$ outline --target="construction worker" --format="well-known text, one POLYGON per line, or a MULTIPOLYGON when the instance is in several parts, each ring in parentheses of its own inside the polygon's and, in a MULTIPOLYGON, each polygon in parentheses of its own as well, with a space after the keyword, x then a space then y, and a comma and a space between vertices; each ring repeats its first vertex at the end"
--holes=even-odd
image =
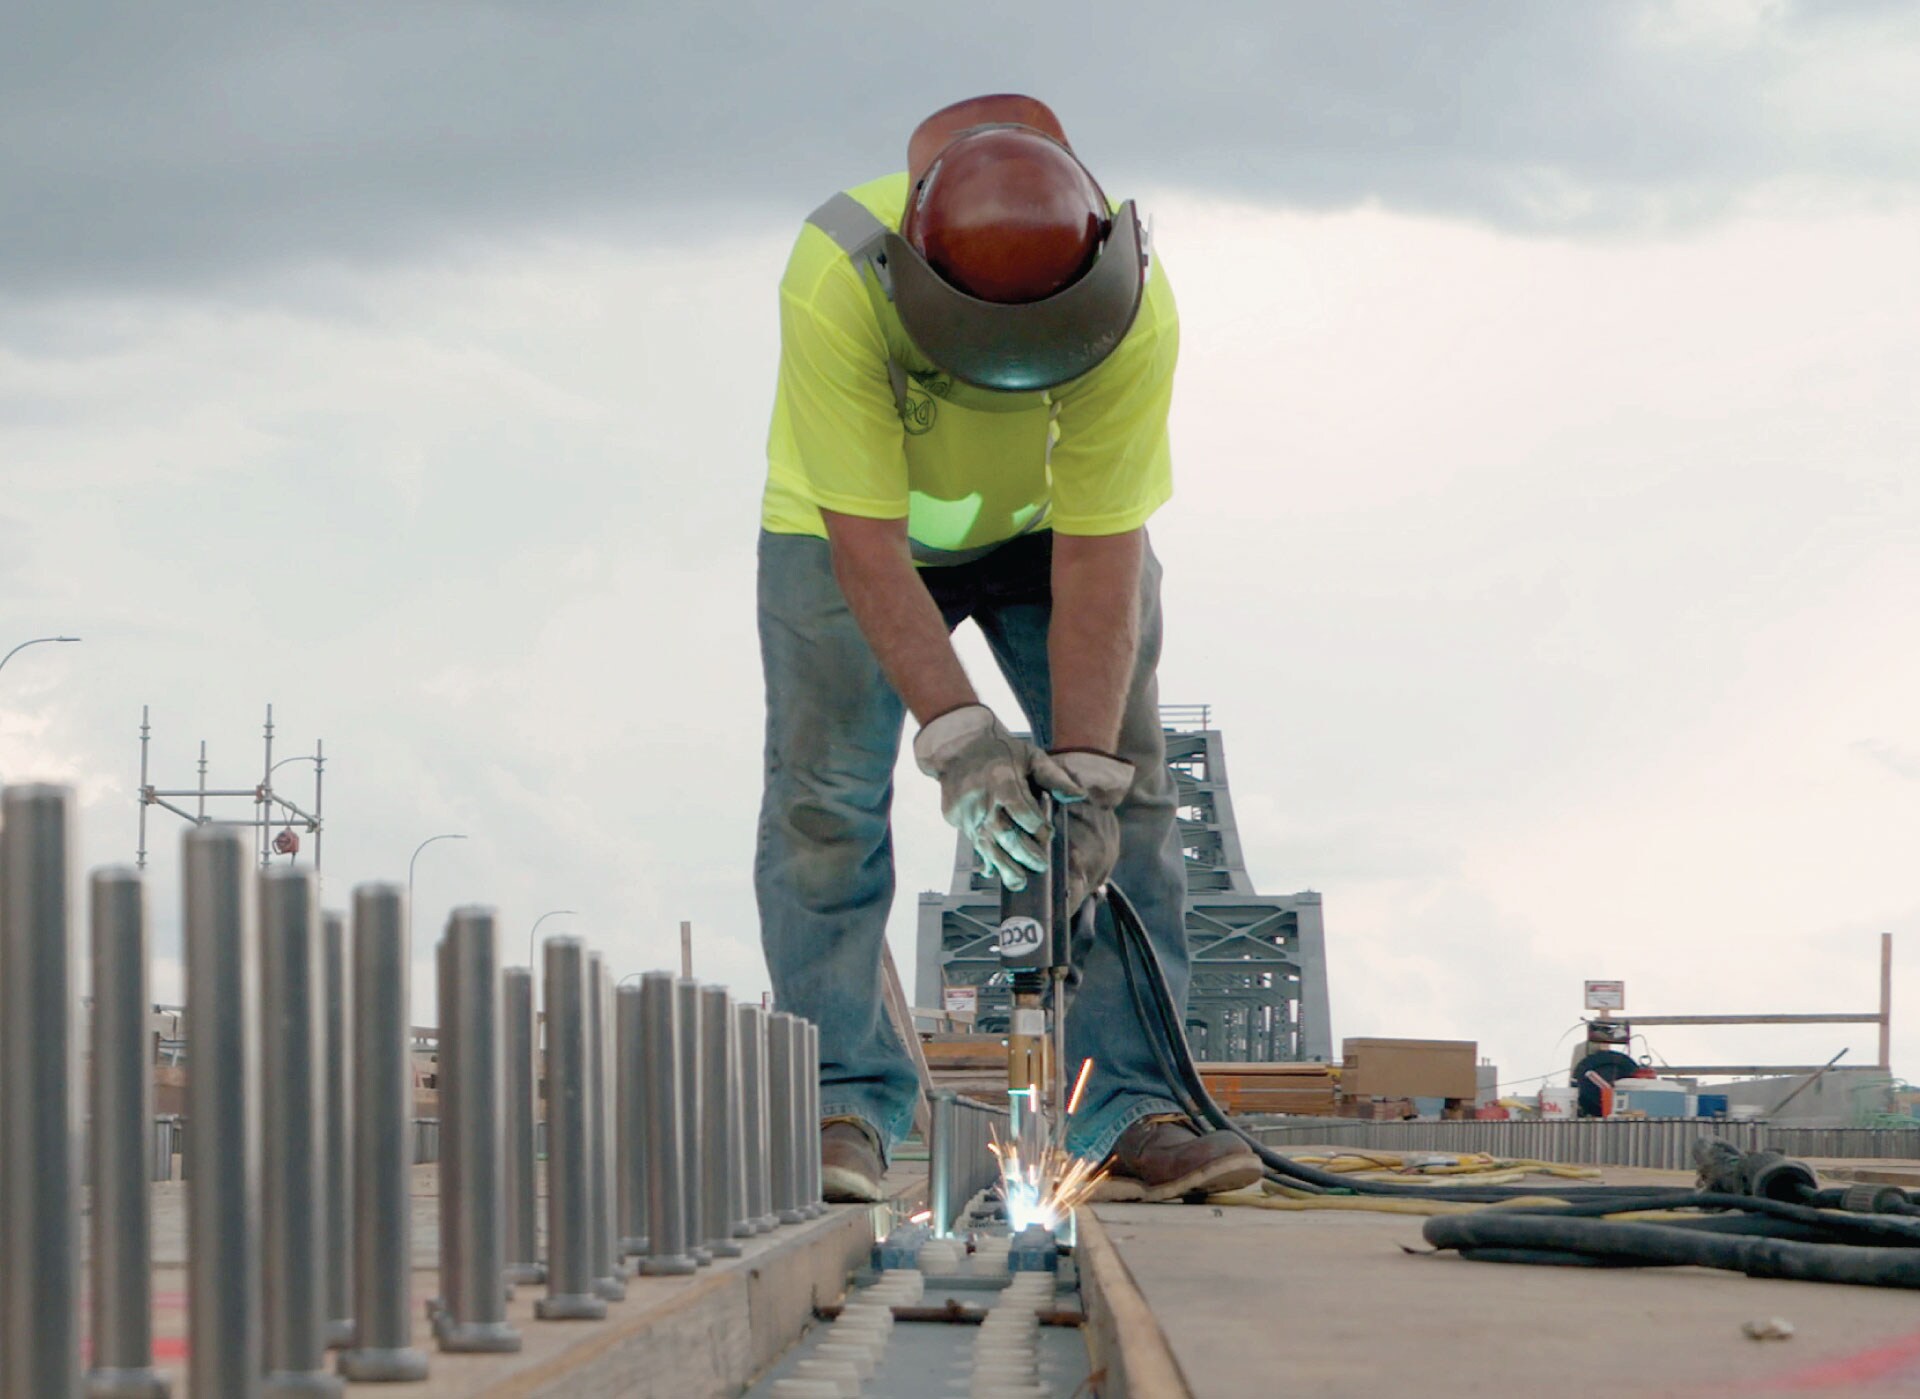
MULTIPOLYGON (((1178 339, 1175 303, 1130 202, 1114 207, 1073 152, 1054 113, 1034 98, 995 94, 938 110, 911 134, 907 169, 835 195, 802 228, 780 284, 781 354, 759 548, 758 611, 767 695, 765 783, 754 874, 766 955, 778 1004, 819 1024, 822 1062, 823 1184, 829 1200, 877 1200, 887 1152, 909 1130, 918 1087, 916 1068, 883 1006, 880 959, 894 884, 889 808, 904 711, 918 720, 914 759, 939 785, 942 812, 1010 887, 1046 867, 1048 843, 1033 785, 1055 793, 1069 829, 1071 907, 1113 876, 1141 911, 1180 1005, 1188 988, 1183 855, 1158 711, 1159 571, 1143 527, 1172 491, 1167 425, 1178 339), (949 637, 968 618, 982 630, 1036 740, 1017 738, 977 697, 949 637)), ((1254 1182, 1261 1166, 1237 1136, 1199 1131, 1172 1101, 1130 999, 1109 925, 1075 954, 1077 984, 1067 1022, 1068 1062, 1095 1061, 1068 1143, 1080 1155, 1109 1158, 1109 1198, 1167 1199, 1254 1182)))

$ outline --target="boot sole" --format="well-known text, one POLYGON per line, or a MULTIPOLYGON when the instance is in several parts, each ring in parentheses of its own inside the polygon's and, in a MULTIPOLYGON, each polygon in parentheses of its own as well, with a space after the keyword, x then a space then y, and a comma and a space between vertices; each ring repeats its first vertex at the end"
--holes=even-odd
POLYGON ((1166 1203, 1239 1189, 1261 1180, 1264 1170, 1257 1158, 1248 1155, 1224 1157, 1168 1182, 1153 1187, 1133 1178, 1108 1176, 1091 1196, 1095 1202, 1126 1203, 1166 1203))
POLYGON ((877 1203, 883 1198, 878 1182, 856 1170, 824 1163, 821 1174, 822 1195, 828 1203, 877 1203))

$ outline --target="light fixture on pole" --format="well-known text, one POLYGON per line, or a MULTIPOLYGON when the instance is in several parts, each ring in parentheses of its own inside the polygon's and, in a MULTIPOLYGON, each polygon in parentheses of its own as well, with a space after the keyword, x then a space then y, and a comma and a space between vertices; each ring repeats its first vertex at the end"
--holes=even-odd
POLYGON ((8 660, 19 651, 33 645, 49 643, 69 643, 80 642, 82 638, 62 635, 58 636, 35 638, 17 644, 3 656, 0 656, 0 668, 4 667, 8 660))
POLYGON ((529 935, 529 954, 528 963, 530 974, 537 975, 538 967, 535 952, 538 928, 548 918, 555 916, 577 916, 579 911, 570 909, 555 909, 542 914, 535 920, 529 935))
POLYGON ((438 841, 447 840, 465 840, 468 836, 458 833, 446 833, 430 837, 420 843, 415 849, 409 861, 407 919, 408 945, 411 949, 411 930, 415 866, 419 855, 426 847, 438 841))

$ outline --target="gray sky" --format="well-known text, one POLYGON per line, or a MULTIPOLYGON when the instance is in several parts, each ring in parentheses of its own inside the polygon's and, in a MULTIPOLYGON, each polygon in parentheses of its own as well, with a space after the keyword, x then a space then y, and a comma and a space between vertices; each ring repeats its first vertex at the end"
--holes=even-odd
POLYGON ((910 20, 897 5, 749 3, 710 7, 561 2, 546 5, 391 3, 372 13, 330 6, 80 4, 39 8, 14 22, 0 65, 0 283, 23 295, 211 280, 307 260, 387 263, 443 255, 447 245, 637 223, 684 232, 778 219, 840 182, 899 163, 903 128, 927 105, 997 86, 1045 93, 1061 109, 1090 162, 1109 177, 1330 209, 1371 202, 1528 228, 1631 229, 1714 217, 1760 186, 1791 178, 1872 198, 1913 189, 1920 132, 1907 117, 1920 15, 1902 3, 1415 4, 1234 0, 1170 11, 1164 5, 1040 6, 1004 0, 910 20))
MULTIPOLYGON (((833 189, 894 167, 923 109, 981 89, 1026 88, 1048 98, 1109 188, 1144 200, 1183 310, 1174 500, 1153 527, 1168 573, 1167 699, 1215 704, 1260 886, 1325 892, 1336 1033, 1476 1036, 1514 1077, 1553 1067, 1584 976, 1625 977, 1638 1010, 1867 1008, 1878 931, 1920 932, 1910 853, 1920 804, 1920 454, 1918 18, 1907 5, 1577 5, 1100 7, 977 7, 948 34, 882 6, 647 7, 582 5, 346 8, 66 7, 12 23, 0 75, 0 640, 77 631, 85 645, 22 652, 0 677, 0 778, 78 782, 89 863, 131 856, 139 706, 153 705, 160 781, 186 784, 201 736, 229 786, 253 780, 261 705, 276 703, 285 755, 327 739, 330 902, 360 879, 399 876, 424 835, 469 831, 420 859, 420 942, 455 901, 495 902, 512 937, 560 905, 627 970, 669 962, 680 917, 701 928, 702 974, 761 988, 749 875, 761 714, 750 571, 775 344, 773 287, 799 217, 833 189)), ((945 882, 952 849, 928 782, 903 769, 897 948, 908 955, 913 892, 945 882)), ((1848 1038, 1814 1030, 1787 1042, 1662 1035, 1667 1057, 1825 1057, 1848 1038)), ((176 830, 157 825, 154 899, 166 992, 177 947, 176 830)))

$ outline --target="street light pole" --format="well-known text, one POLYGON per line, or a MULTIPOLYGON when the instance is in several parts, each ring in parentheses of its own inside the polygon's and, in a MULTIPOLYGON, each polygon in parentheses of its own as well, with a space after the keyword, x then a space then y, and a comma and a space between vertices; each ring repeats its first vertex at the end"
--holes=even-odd
POLYGON ((537 932, 540 925, 548 918, 553 916, 570 915, 577 916, 578 911, 569 909, 555 909, 542 914, 535 920, 529 935, 529 957, 528 962, 530 974, 537 970, 535 951, 537 932))
POLYGON ((411 930, 415 865, 419 855, 426 847, 438 841, 447 840, 462 840, 468 838, 464 834, 446 833, 430 837, 420 843, 415 849, 409 861, 407 917, 407 939, 409 950, 412 946, 411 930))
POLYGON ((82 638, 63 635, 30 639, 16 645, 0 659, 0 668, 4 668, 7 661, 11 659, 13 655, 29 646, 47 643, 67 643, 80 642, 82 638))

